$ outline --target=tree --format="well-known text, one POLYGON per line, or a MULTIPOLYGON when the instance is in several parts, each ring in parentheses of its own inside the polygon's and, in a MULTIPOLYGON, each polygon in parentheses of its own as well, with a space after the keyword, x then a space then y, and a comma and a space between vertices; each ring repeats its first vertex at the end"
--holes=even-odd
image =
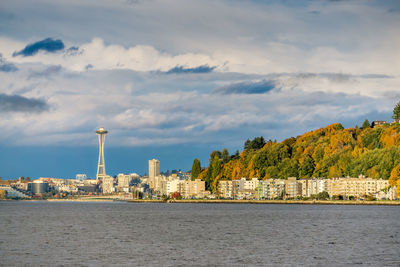
POLYGON ((221 166, 220 159, 216 154, 211 164, 211 179, 214 180, 219 174, 221 170, 221 166))
POLYGON ((400 102, 398 102, 394 108, 393 110, 393 114, 392 118, 395 120, 399 120, 400 118, 400 102))
POLYGON ((396 186, 397 184, 397 182, 400 178, 400 164, 396 165, 398 166, 395 166, 391 172, 389 180, 389 182, 392 186, 396 186))
POLYGON ((256 149, 254 150, 261 149, 266 143, 264 137, 260 136, 262 137, 255 137, 251 142, 249 139, 245 142, 244 147, 245 150, 250 149, 256 149))
POLYGON ((369 121, 368 120, 367 118, 363 123, 361 127, 361 129, 366 129, 371 127, 371 125, 369 121))
POLYGON ((193 162, 191 173, 191 180, 195 180, 199 175, 201 171, 201 164, 199 159, 197 158, 195 158, 193 162))
POLYGON ((240 155, 239 150, 236 150, 235 154, 231 155, 231 159, 239 159, 240 157, 240 155))
POLYGON ((182 199, 181 194, 178 192, 174 192, 171 194, 171 198, 174 199, 182 199))
POLYGON ((217 150, 213 151, 210 155, 209 162, 211 164, 214 158, 215 157, 217 156, 220 160, 221 158, 221 152, 217 150))
POLYGON ((222 160, 224 164, 228 162, 229 162, 230 158, 230 155, 227 149, 225 147, 222 152, 222 160))

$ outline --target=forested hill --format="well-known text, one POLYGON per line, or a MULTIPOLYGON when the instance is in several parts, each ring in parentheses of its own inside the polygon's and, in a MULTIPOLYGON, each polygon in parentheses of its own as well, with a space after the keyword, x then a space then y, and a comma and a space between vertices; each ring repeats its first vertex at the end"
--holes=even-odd
POLYGON ((261 136, 245 143, 245 149, 239 154, 228 156, 226 150, 222 152, 216 151, 211 153, 209 167, 200 173, 198 178, 204 179, 211 190, 215 191, 216 186, 219 179, 238 179, 242 177, 257 177, 261 179, 296 177, 300 178, 317 177, 323 177, 327 178, 348 176, 357 177, 361 174, 374 178, 389 179, 394 172, 400 173, 400 124, 376 126, 372 128, 367 124, 360 128, 352 128, 344 129, 341 124, 337 123, 320 129, 309 132, 295 138, 289 138, 281 142, 266 141, 261 136), (397 166, 396 171, 392 170, 397 166))

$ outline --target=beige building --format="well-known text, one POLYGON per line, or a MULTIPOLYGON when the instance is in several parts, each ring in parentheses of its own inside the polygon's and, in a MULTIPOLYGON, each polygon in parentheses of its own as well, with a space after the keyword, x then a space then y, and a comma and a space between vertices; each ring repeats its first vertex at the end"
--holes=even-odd
POLYGON ((302 188, 302 184, 301 183, 297 181, 296 177, 290 177, 286 180, 285 181, 285 188, 286 198, 294 198, 299 197, 303 194, 301 192, 302 188))
MULTIPOLYGON (((159 182, 161 181, 155 181, 157 180, 156 177, 160 176, 160 161, 156 159, 151 159, 153 160, 149 160, 149 176, 148 180, 149 188, 151 189, 155 189, 157 186, 157 182, 161 183, 159 182)), ((159 183, 158 187, 160 188, 160 184, 159 183)), ((160 180, 159 178, 158 180, 160 180)))
POLYGON ((218 191, 219 197, 224 198, 229 198, 227 199, 233 198, 233 182, 230 180, 219 180, 218 187, 218 191))
POLYGON ((118 187, 123 188, 129 187, 132 180, 133 179, 130 174, 118 174, 117 178, 118 186, 118 187))
POLYGON ((363 198, 367 196, 374 196, 383 190, 389 188, 389 182, 388 180, 368 178, 363 176, 358 177, 360 178, 333 178, 327 180, 327 185, 328 193, 331 197, 334 196, 342 196, 346 198, 352 196, 356 198, 363 198))
POLYGON ((250 180, 245 179, 247 178, 242 177, 241 179, 232 181, 232 194, 233 198, 238 199, 251 199, 255 198, 255 192, 259 182, 258 178, 253 178, 250 180))
POLYGON ((102 190, 103 194, 110 194, 114 192, 115 191, 114 184, 114 178, 110 176, 107 175, 103 177, 102 182, 102 190))
POLYGON ((179 191, 182 196, 182 197, 187 198, 196 197, 200 197, 204 196, 206 192, 205 189, 205 182, 200 179, 195 179, 194 181, 190 180, 184 180, 179 183, 179 191))

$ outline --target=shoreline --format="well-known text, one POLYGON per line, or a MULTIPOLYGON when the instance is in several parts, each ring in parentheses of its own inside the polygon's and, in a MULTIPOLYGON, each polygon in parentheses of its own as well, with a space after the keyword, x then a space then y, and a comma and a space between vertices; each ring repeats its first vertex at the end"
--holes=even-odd
POLYGON ((171 199, 166 201, 162 200, 142 199, 138 199, 126 200, 122 199, 100 198, 90 198, 86 199, 85 198, 81 199, 42 199, 44 200, 36 199, 28 199, 20 200, 4 199, 0 200, 1 201, 21 201, 32 202, 36 201, 57 202, 115 202, 138 203, 157 203, 180 204, 178 203, 187 204, 284 204, 307 205, 369 205, 392 206, 400 206, 400 201, 396 200, 367 201, 349 200, 237 200, 215 199, 189 199, 175 200, 171 199))
POLYGON ((191 199, 193 200, 169 200, 165 201, 161 200, 127 200, 127 202, 136 203, 144 203, 148 202, 152 203, 172 203, 170 204, 179 203, 188 203, 223 204, 286 204, 309 205, 379 205, 396 206, 400 206, 400 201, 390 201, 392 200, 384 201, 365 201, 343 200, 225 200, 219 199, 215 200, 191 199))

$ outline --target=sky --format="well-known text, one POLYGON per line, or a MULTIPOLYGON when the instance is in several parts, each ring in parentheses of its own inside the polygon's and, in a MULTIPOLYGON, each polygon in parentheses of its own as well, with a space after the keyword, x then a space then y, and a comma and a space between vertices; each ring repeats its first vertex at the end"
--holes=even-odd
POLYGON ((349 128, 362 124, 364 120, 391 120, 393 107, 400 99, 400 1, 314 0, 249 1, 229 0, 95 0, 1 0, 0 8, 0 178, 14 179, 20 176, 73 178, 79 172, 94 178, 97 170, 98 140, 95 132, 100 126, 108 129, 105 146, 106 172, 111 175, 122 173, 147 173, 149 159, 156 158, 161 161, 161 170, 190 170, 194 158, 199 158, 203 166, 207 165, 210 152, 227 148, 230 153, 243 149, 244 142, 257 136, 278 141, 338 122, 349 128))

